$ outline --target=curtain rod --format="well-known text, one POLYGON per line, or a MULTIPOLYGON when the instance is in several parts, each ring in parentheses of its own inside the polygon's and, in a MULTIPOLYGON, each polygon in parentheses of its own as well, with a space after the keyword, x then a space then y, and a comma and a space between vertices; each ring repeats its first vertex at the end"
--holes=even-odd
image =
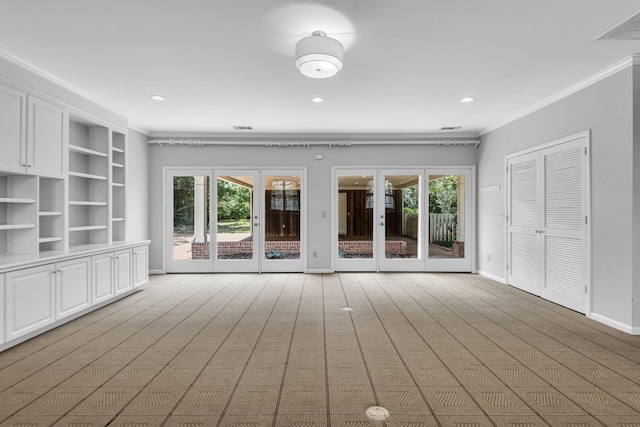
POLYGON ((330 148, 337 147, 348 147, 354 145, 428 145, 451 146, 464 146, 473 145, 477 148, 480 143, 480 139, 454 138, 430 139, 401 139, 379 140, 310 140, 288 139, 267 140, 263 139, 240 139, 236 140, 226 139, 202 139, 180 138, 157 138, 148 140, 148 144, 157 144, 162 147, 165 144, 171 146, 203 146, 207 145, 250 146, 281 147, 305 147, 326 145, 330 148))

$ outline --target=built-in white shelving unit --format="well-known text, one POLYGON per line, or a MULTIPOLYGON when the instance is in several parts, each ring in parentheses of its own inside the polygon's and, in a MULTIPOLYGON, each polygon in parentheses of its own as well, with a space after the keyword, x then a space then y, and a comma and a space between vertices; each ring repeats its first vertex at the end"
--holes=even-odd
POLYGON ((109 191, 110 129, 100 124, 96 124, 85 119, 72 116, 69 126, 69 241, 70 247, 92 243, 107 243, 111 240, 108 232, 109 224, 109 191))
POLYGON ((0 351, 97 308, 130 294, 148 280, 148 241, 126 242, 125 223, 126 129, 17 82, 8 86, 0 75, 0 351))
POLYGON ((37 254, 37 224, 38 220, 37 211, 37 176, 11 174, 0 175, 0 254, 37 254))
POLYGON ((64 179, 59 179, 39 177, 39 193, 38 214, 38 234, 39 252, 63 250, 65 247, 65 240, 66 233, 65 229, 64 214, 65 210, 64 179))
POLYGON ((112 145, 111 170, 112 174, 111 189, 112 210, 111 211, 112 241, 121 241, 125 240, 125 176, 125 165, 126 161, 125 140, 125 134, 113 131, 112 134, 112 145))

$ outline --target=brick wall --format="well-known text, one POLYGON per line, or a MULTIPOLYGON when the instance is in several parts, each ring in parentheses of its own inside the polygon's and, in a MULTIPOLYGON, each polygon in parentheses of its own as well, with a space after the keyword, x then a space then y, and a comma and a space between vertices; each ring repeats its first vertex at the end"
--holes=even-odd
MULTIPOLYGON (((346 254, 369 254, 373 253, 373 241, 339 241, 339 249, 346 254)), ((407 243, 401 239, 396 241, 385 241, 385 252, 389 254, 406 254, 407 248, 407 243)))
MULTIPOLYGON (((252 252, 253 248, 253 242, 248 241, 246 242, 217 242, 218 254, 224 255, 231 254, 248 254, 252 252)), ((369 254, 373 253, 373 241, 339 241, 339 249, 347 254, 369 254)), ((270 241, 265 243, 265 252, 269 252, 273 250, 286 254, 296 254, 300 252, 300 241, 270 241)), ((191 247, 192 251, 192 259, 196 260, 209 259, 209 243, 192 243, 191 247)), ((396 254, 401 255, 406 254, 407 248, 407 243, 401 240, 385 242, 385 252, 389 254, 396 254)))

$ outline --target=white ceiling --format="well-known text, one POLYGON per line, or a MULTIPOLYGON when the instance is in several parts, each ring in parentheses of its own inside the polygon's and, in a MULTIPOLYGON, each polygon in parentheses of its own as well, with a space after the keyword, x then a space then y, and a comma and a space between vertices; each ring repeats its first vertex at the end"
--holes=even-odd
POLYGON ((159 134, 212 133, 245 137, 263 134, 287 136, 319 134, 339 135, 368 133, 426 135, 450 133, 438 131, 443 126, 462 126, 459 132, 477 135, 639 51, 640 41, 594 40, 640 10, 639 0, 327 0, 323 1, 245 0, 0 0, 0 49, 49 72, 116 107, 128 117, 132 126, 159 134), (345 44, 344 67, 336 77, 315 80, 305 77, 294 68, 294 44, 315 30, 324 31, 345 44), (253 126, 254 131, 233 131, 233 125, 253 126), (150 100, 152 93, 166 96, 164 103, 150 100), (310 102, 317 95, 327 99, 322 105, 310 102), (474 103, 461 104, 461 97, 474 96, 474 103))

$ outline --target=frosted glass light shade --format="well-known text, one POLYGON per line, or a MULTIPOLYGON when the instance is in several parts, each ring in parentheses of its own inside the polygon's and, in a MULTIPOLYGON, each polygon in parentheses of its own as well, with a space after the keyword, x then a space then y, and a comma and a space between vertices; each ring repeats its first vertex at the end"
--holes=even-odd
POLYGON ((312 36, 304 38, 297 43, 295 49, 295 53, 296 59, 295 64, 302 74, 308 77, 315 78, 325 78, 330 77, 338 73, 341 69, 343 65, 343 47, 340 42, 327 36, 324 32, 316 31, 312 36))

